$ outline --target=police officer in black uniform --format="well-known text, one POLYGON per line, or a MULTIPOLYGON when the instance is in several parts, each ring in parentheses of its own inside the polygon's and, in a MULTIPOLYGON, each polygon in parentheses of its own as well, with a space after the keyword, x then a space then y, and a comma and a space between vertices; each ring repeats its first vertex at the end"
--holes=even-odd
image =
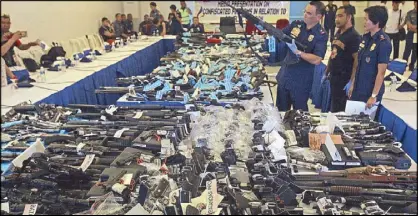
POLYGON ((351 75, 357 68, 357 58, 359 46, 361 40, 361 36, 354 28, 351 22, 352 12, 348 6, 342 6, 337 10, 335 22, 338 29, 332 44, 332 51, 327 66, 326 73, 330 79, 331 91, 331 112, 340 112, 345 110, 347 98, 346 92, 343 87, 349 82, 351 75))
POLYGON ((388 19, 387 9, 382 6, 372 6, 364 10, 366 14, 365 17, 366 21, 364 26, 367 33, 363 35, 361 44, 359 45, 358 58, 358 65, 356 73, 352 77, 352 83, 349 93, 349 99, 356 101, 362 101, 366 103, 367 108, 370 108, 382 100, 383 94, 385 89, 384 82, 384 78, 392 48, 389 36, 383 31, 388 19))
POLYGON ((336 27, 335 22, 337 7, 337 5, 333 4, 333 1, 328 1, 328 5, 326 5, 326 11, 324 19, 324 27, 327 33, 330 34, 330 42, 332 43, 333 39, 334 41, 335 27, 336 27))

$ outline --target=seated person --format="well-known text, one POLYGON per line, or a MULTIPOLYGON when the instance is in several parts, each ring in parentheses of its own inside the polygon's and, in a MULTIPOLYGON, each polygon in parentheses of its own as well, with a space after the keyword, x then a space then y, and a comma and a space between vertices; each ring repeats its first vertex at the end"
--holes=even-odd
POLYGON ((101 37, 102 37, 104 41, 110 44, 112 44, 115 40, 116 37, 114 31, 112 26, 111 28, 110 21, 105 17, 103 17, 102 20, 102 25, 99 29, 99 33, 101 37))
POLYGON ((166 34, 166 26, 165 22, 162 22, 160 18, 159 19, 158 17, 153 20, 153 24, 151 28, 151 35, 157 34, 161 36, 165 36, 166 34))
POLYGON ((189 32, 194 33, 204 33, 204 28, 203 24, 199 23, 199 19, 198 17, 194 17, 193 20, 193 24, 188 28, 189 32))
POLYGON ((131 35, 133 35, 133 32, 136 32, 134 31, 133 30, 133 19, 132 14, 128 13, 130 14, 127 14, 127 19, 125 21, 125 27, 127 32, 131 35))
POLYGON ((149 17, 147 13, 145 16, 144 14, 144 19, 139 25, 139 33, 140 31, 143 35, 147 35, 146 26, 146 25, 150 23, 149 21, 149 17))
POLYGON ((114 30, 115 36, 118 37, 125 39, 127 39, 129 35, 125 34, 125 30, 124 26, 122 22, 122 18, 120 13, 117 13, 115 16, 116 20, 113 22, 112 26, 114 30))
POLYGON ((182 33, 183 32, 183 28, 181 22, 181 16, 180 12, 176 11, 176 7, 175 5, 171 5, 170 8, 171 12, 169 15, 170 33, 168 34, 174 35, 178 35, 182 33))
POLYGON ((10 16, 6 15, 2 15, 1 18, 1 55, 4 59, 7 66, 10 67, 17 66, 17 64, 14 59, 15 54, 14 49, 15 45, 18 49, 23 50, 27 50, 31 47, 34 46, 38 46, 41 42, 38 40, 34 42, 31 42, 27 44, 23 44, 19 39, 23 36, 22 35, 20 31, 14 33, 10 32, 11 23, 10 20, 10 16))

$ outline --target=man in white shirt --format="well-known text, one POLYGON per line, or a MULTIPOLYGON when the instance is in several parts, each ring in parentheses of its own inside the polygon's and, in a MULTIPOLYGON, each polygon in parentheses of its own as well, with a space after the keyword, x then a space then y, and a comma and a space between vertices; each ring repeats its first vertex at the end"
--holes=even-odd
POLYGON ((392 1, 392 8, 388 10, 388 21, 385 29, 385 33, 389 36, 390 40, 393 41, 393 59, 395 59, 399 57, 399 46, 400 40, 399 33, 399 29, 403 27, 403 25, 402 24, 405 18, 406 13, 405 13, 401 10, 399 8, 401 1, 392 1))

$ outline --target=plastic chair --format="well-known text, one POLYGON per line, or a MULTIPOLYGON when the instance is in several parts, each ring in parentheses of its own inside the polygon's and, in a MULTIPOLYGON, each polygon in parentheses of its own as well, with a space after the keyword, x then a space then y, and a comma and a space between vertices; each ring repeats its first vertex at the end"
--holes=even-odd
POLYGON ((72 45, 71 45, 70 41, 60 41, 59 43, 63 48, 66 53, 65 57, 68 58, 72 59, 70 58, 72 58, 72 54, 74 53, 72 45))
POLYGON ((98 43, 97 42, 95 37, 93 36, 95 35, 89 34, 91 35, 87 35, 87 39, 89 44, 89 46, 92 50, 96 50, 100 48, 98 43))
POLYGON ((34 58, 35 61, 39 64, 40 64, 40 60, 42 56, 43 55, 45 54, 44 50, 39 46, 34 46, 33 48, 32 46, 30 50, 29 50, 34 58))
POLYGON ((279 29, 283 29, 289 25, 289 20, 285 19, 280 19, 278 20, 277 20, 276 24, 276 28, 279 29))
POLYGON ((84 36, 81 37, 76 40, 78 40, 80 45, 82 46, 80 47, 84 50, 83 51, 87 49, 90 49, 89 43, 87 38, 84 36))
POLYGON ((70 42, 72 49, 73 54, 72 52, 71 55, 71 56, 76 53, 83 53, 83 49, 81 45, 80 45, 78 40, 76 39, 71 39, 70 42))
POLYGON ((94 36, 97 43, 98 41, 98 45, 99 44, 101 49, 103 49, 104 45, 104 41, 102 37, 100 35, 96 33, 95 35, 94 33, 94 36))

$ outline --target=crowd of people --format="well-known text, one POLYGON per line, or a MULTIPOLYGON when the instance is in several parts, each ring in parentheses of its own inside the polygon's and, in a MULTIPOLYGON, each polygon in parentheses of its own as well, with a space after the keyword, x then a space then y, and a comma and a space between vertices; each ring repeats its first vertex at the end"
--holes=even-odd
POLYGON ((150 8, 151 10, 149 14, 144 15, 144 20, 139 25, 138 31, 133 30, 132 14, 126 14, 128 15, 117 13, 115 16, 115 20, 112 24, 106 17, 102 18, 102 25, 99 30, 99 34, 103 37, 104 41, 111 43, 118 37, 122 38, 126 38, 131 35, 139 32, 143 35, 157 35, 162 36, 167 35, 177 35, 185 31, 188 31, 198 33, 204 33, 204 26, 199 22, 199 18, 195 16, 191 20, 192 14, 193 16, 191 9, 187 5, 185 1, 180 1, 180 9, 175 5, 170 5, 170 12, 165 21, 164 15, 157 9, 157 5, 154 1, 150 3, 150 8))

